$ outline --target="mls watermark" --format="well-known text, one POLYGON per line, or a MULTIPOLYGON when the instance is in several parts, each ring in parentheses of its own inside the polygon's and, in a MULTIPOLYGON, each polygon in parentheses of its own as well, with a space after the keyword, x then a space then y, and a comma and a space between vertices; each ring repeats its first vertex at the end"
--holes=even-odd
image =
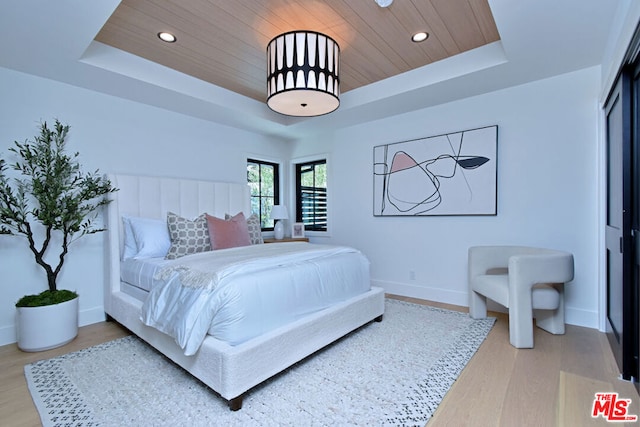
POLYGON ((594 418, 603 417, 608 422, 634 422, 638 420, 638 415, 633 415, 628 413, 632 400, 630 399, 619 398, 618 393, 612 392, 608 392, 606 393, 596 393, 593 404, 591 416, 594 418))

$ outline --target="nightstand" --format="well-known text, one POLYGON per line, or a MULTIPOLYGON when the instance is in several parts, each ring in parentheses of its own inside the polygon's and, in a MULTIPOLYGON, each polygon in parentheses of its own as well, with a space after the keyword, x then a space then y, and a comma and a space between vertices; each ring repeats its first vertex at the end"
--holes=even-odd
POLYGON ((293 242, 309 242, 309 239, 305 237, 301 238, 288 238, 286 237, 282 239, 268 238, 263 239, 265 244, 266 243, 274 243, 293 242))

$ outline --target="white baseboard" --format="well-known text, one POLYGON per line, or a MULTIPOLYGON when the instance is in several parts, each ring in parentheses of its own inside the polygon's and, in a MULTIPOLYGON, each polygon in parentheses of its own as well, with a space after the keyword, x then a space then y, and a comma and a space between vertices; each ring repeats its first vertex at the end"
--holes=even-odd
POLYGON ((590 328, 600 330, 599 328, 598 313, 595 311, 589 311, 565 306, 565 323, 568 324, 590 328))
MULTIPOLYGON (((372 280, 372 285, 383 288, 387 293, 433 301, 455 305, 463 307, 468 307, 468 300, 466 292, 452 291, 442 289, 396 282, 372 280)), ((598 316, 596 312, 566 307, 566 323, 595 329, 599 328, 598 316)), ((83 326, 104 321, 105 317, 104 308, 101 306, 85 310, 79 311, 79 326, 83 326)), ((0 327, 0 346, 17 342, 15 325, 0 327)))
POLYGON ((372 285, 382 287, 387 293, 444 303, 465 307, 469 306, 467 300, 467 292, 452 291, 440 288, 432 288, 425 286, 404 283, 376 280, 372 280, 372 285))
MULTIPOLYGON (((404 283, 376 280, 372 280, 372 285, 382 287, 387 293, 416 298, 455 305, 463 307, 468 307, 468 296, 466 292, 452 291, 444 289, 404 283)), ((596 329, 599 329, 598 314, 594 311, 589 311, 565 306, 565 322, 568 324, 596 329)), ((506 312, 507 310, 497 304, 488 303, 489 310, 506 312)))
POLYGON ((89 309, 81 310, 79 313, 79 326, 84 326, 105 321, 106 319, 104 308, 103 306, 99 306, 89 309))
POLYGON ((15 325, 11 325, 0 328, 0 346, 6 345, 17 342, 16 330, 15 325))

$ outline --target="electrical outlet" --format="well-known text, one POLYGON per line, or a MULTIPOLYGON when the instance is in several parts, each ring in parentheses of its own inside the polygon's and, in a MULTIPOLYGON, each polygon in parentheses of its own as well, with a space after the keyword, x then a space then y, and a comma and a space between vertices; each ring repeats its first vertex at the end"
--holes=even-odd
POLYGON ((416 276, 415 277, 415 272, 414 270, 410 270, 409 273, 409 279, 411 280, 415 280, 416 276))

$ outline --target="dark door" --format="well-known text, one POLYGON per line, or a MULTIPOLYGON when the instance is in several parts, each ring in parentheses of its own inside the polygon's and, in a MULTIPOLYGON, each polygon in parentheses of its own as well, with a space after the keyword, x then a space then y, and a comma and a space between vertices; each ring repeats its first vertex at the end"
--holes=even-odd
POLYGON ((623 378, 629 380, 637 376, 637 364, 634 355, 636 351, 634 347, 637 337, 637 330, 634 315, 632 264, 632 240, 631 236, 632 214, 632 195, 631 182, 632 158, 631 154, 632 102, 631 79, 628 72, 623 71, 607 100, 605 107, 607 139, 607 182, 606 239, 607 293, 607 334, 614 354, 623 378))
MULTIPOLYGON (((631 255, 629 261, 631 265, 630 279, 632 283, 631 301, 631 311, 630 320, 632 324, 634 342, 632 345, 635 350, 632 363, 634 370, 633 375, 636 381, 635 386, 640 392, 640 384, 638 380, 640 376, 640 255, 640 59, 636 59, 632 68, 632 79, 631 84, 633 92, 631 113, 632 117, 631 154, 632 158, 631 175, 631 196, 632 200, 631 225, 631 255)), ((636 42, 635 48, 636 52, 639 47, 636 42)))

